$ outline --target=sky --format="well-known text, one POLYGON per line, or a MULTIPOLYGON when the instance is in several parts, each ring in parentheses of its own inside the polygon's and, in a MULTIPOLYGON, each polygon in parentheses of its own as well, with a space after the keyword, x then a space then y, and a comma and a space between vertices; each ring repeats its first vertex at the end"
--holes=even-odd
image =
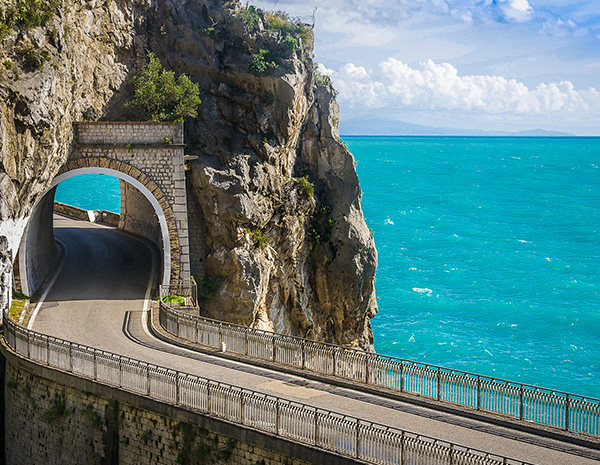
POLYGON ((485 131, 519 131, 539 129, 600 137, 600 0, 319 0, 253 0, 252 3, 268 11, 283 10, 310 23, 314 14, 315 34, 315 58, 322 73, 330 75, 339 94, 342 122, 369 121, 379 124, 401 122, 425 126, 485 131))

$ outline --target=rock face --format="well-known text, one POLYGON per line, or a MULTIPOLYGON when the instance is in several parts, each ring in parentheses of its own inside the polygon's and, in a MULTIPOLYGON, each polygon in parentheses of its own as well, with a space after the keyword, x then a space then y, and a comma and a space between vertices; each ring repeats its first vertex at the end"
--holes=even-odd
POLYGON ((339 112, 332 87, 313 71, 311 28, 300 28, 291 33, 279 29, 265 30, 268 19, 258 11, 255 24, 243 19, 241 2, 201 0, 144 0, 98 1, 77 1, 42 27, 7 34, 0 49, 0 139, 1 163, 0 237, 2 279, 0 287, 6 297, 7 278, 22 229, 36 202, 67 158, 73 144, 72 122, 82 119, 134 119, 137 115, 122 105, 132 95, 127 80, 145 61, 148 50, 154 52, 166 67, 184 73, 200 85, 202 102, 197 119, 185 122, 187 151, 198 158, 189 165, 187 182, 192 270, 200 284, 203 311, 206 316, 331 342, 369 348, 373 346, 369 320, 377 313, 373 283, 377 259, 375 248, 360 207, 361 193, 352 157, 338 137, 339 112), (277 65, 261 73, 251 66, 263 49, 277 65), (29 44, 41 53, 41 70, 28 55, 29 44))

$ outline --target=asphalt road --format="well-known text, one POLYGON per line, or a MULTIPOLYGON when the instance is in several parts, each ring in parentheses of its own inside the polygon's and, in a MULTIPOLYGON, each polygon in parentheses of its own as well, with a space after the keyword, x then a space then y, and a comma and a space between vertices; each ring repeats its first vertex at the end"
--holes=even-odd
POLYGON ((112 228, 55 216, 55 235, 65 248, 64 265, 30 327, 36 331, 181 371, 244 387, 269 394, 399 428, 539 465, 591 465, 600 463, 600 452, 423 408, 313 381, 186 350, 158 341, 149 334, 143 323, 148 302, 144 300, 148 287, 157 283, 159 273, 153 273, 156 264, 153 253, 146 243, 112 228))

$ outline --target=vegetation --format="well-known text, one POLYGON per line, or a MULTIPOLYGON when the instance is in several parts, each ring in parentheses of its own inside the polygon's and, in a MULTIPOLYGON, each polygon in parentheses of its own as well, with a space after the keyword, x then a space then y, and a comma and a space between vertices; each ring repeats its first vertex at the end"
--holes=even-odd
POLYGON ((220 279, 217 277, 204 277, 195 279, 199 287, 198 295, 200 300, 207 300, 216 297, 216 295, 221 283, 220 279))
POLYGON ((324 86, 330 86, 331 84, 331 78, 328 76, 323 74, 315 67, 314 71, 315 81, 317 85, 324 86))
POLYGON ((43 413, 42 417, 45 422, 51 423, 60 418, 66 417, 71 413, 69 409, 66 408, 65 394, 63 392, 62 394, 56 393, 49 408, 43 413))
POLYGON ((4 2, 0 3, 0 41, 9 34, 16 28, 25 30, 47 25, 59 12, 62 2, 61 0, 17 0, 13 2, 4 2))
POLYGON ((249 64, 249 71, 256 76, 260 76, 268 71, 278 69, 279 65, 272 59, 272 53, 265 49, 260 49, 259 53, 252 55, 249 64))
POLYGON ((192 82, 184 73, 176 78, 174 72, 165 70, 159 60, 152 52, 148 54, 149 61, 131 81, 135 88, 134 98, 125 105, 137 107, 143 110, 145 119, 152 121, 182 121, 186 117, 197 117, 197 108, 201 101, 199 97, 199 84, 192 82))
POLYGON ((255 6, 246 4, 247 5, 237 12, 238 15, 246 25, 250 33, 253 34, 259 31, 262 23, 262 17, 263 11, 255 6))
POLYGON ((297 179, 297 183, 304 193, 309 201, 311 200, 314 195, 314 184, 310 182, 308 177, 306 174, 304 177, 300 178, 297 179))
POLYGON ((13 290, 12 295, 12 302, 11 306, 9 310, 9 317, 14 321, 19 321, 22 312, 29 297, 22 293, 13 290))
POLYGON ((175 303, 180 306, 184 306, 185 304, 185 297, 176 295, 172 296, 164 296, 162 299, 163 302, 168 303, 175 303))
POLYGON ((263 230, 256 228, 258 229, 253 230, 247 229, 249 235, 255 249, 262 249, 267 247, 270 242, 270 238, 264 234, 263 230))

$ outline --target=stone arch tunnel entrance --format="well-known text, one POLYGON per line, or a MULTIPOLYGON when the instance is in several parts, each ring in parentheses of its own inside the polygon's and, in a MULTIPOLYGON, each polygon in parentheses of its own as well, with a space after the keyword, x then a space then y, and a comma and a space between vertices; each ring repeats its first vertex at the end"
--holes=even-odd
POLYGON ((153 241, 162 251, 162 285, 184 283, 190 279, 190 271, 183 147, 183 129, 181 124, 167 123, 120 122, 116 123, 77 123, 76 128, 76 142, 72 155, 53 180, 50 188, 37 203, 23 235, 15 268, 15 277, 23 292, 30 295, 37 291, 52 268, 57 256, 53 230, 54 194, 58 183, 75 176, 89 173, 110 175, 119 178, 121 186, 121 210, 119 228, 145 237, 153 241))

